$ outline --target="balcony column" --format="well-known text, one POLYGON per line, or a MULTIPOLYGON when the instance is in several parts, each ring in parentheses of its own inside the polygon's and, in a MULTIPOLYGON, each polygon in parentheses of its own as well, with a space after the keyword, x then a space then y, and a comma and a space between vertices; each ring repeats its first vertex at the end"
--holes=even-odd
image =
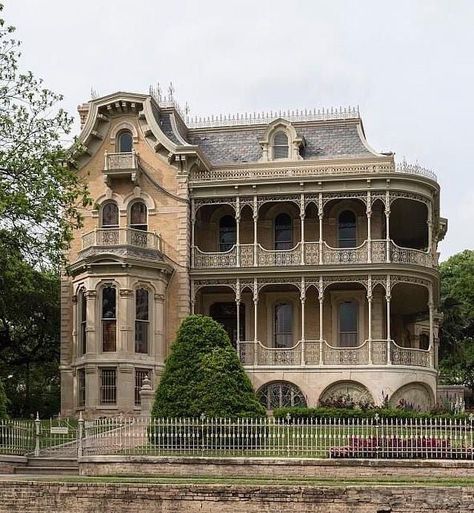
POLYGON ((257 195, 254 195, 253 202, 253 211, 254 233, 254 243, 253 241, 254 249, 254 266, 258 266, 258 244, 257 239, 258 233, 257 233, 258 211, 258 206, 257 195))
POLYGON ((388 190, 386 191, 385 204, 386 227, 386 262, 390 264, 390 193, 388 190))
POLYGON ((391 284, 390 275, 387 275, 386 284, 386 321, 387 343, 387 364, 391 364, 391 327, 390 323, 391 305, 391 284))
POLYGON ((428 302, 429 314, 429 340, 430 362, 430 366, 433 367, 434 365, 434 312, 433 291, 431 283, 428 290, 429 292, 429 298, 428 302))
POLYGON ((370 189, 367 193, 367 203, 366 207, 367 223, 367 262, 370 263, 372 262, 371 235, 371 217, 372 209, 371 196, 371 192, 370 189))
POLYGON ((301 279, 300 301, 301 303, 301 365, 305 365, 305 308, 306 292, 305 279, 303 276, 301 279))
POLYGON ((236 283, 235 295, 236 309, 236 328, 237 332, 236 337, 236 348, 237 354, 240 360, 240 307, 241 297, 240 284, 240 280, 241 279, 237 278, 236 283))
POLYGON ((254 313, 254 365, 257 365, 257 359, 258 353, 257 355, 258 343, 257 331, 258 321, 258 283, 257 278, 254 278, 253 291, 254 313))
POLYGON ((318 295, 319 303, 319 340, 320 344, 319 351, 320 352, 319 359, 319 364, 322 365, 324 364, 323 359, 323 313, 324 291, 324 285, 322 276, 320 276, 319 281, 318 295))
POLYGON ((300 198, 300 212, 301 236, 300 238, 301 242, 300 246, 301 254, 301 265, 305 265, 305 246, 304 248, 305 240, 305 197, 304 193, 301 193, 300 198))
POLYGON ((236 227, 236 266, 240 268, 240 212, 240 198, 241 197, 237 196, 236 201, 235 211, 236 227))
POLYGON ((321 192, 320 191, 318 198, 318 207, 319 229, 319 264, 322 265, 323 263, 323 207, 323 197, 321 192))
POLYGON ((195 257, 195 223, 196 219, 195 202, 193 197, 191 200, 191 267, 194 268, 195 262, 194 263, 195 257))
POLYGON ((367 293, 368 311, 368 335, 369 357, 369 364, 372 364, 372 298, 373 300, 372 293, 372 279, 370 274, 368 277, 367 293))
POLYGON ((432 210, 432 206, 431 201, 428 205, 427 227, 428 231, 428 246, 427 253, 433 256, 433 225, 432 216, 433 218, 432 210))

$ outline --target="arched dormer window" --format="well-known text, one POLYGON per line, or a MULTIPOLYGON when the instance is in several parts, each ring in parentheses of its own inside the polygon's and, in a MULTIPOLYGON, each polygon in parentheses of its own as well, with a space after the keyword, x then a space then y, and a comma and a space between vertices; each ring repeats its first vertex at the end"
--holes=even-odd
POLYGON ((102 288, 101 301, 101 313, 102 335, 102 348, 103 352, 112 352, 116 351, 116 336, 117 314, 117 296, 115 287, 109 285, 102 288))
POLYGON ((274 250, 284 250, 291 249, 293 245, 292 228, 292 220, 290 216, 285 213, 281 213, 275 218, 274 229, 274 250))
POLYGON ((285 132, 280 130, 275 135, 273 141, 273 160, 280 159, 287 159, 289 156, 289 147, 288 136, 285 132))
POLYGON ((117 142, 116 144, 118 153, 128 153, 132 152, 133 146, 133 138, 132 133, 128 130, 122 130, 117 136, 117 142))
POLYGON ((102 206, 101 215, 101 228, 117 228, 119 225, 119 211, 116 203, 112 201, 108 201, 102 206))
POLYGON ((355 213, 349 210, 344 210, 346 211, 341 212, 338 219, 338 247, 343 248, 347 248, 356 247, 356 218, 355 213))
POLYGON ((130 227, 137 230, 148 231, 147 216, 147 207, 143 201, 136 201, 131 205, 130 212, 130 227))
POLYGON ((138 288, 135 292, 135 352, 147 354, 149 351, 149 291, 144 288, 138 288))
POLYGON ((358 303, 353 300, 345 301, 339 304, 339 346, 344 347, 353 347, 358 345, 358 303))
POLYGON ((236 222, 234 217, 230 215, 225 215, 219 219, 219 251, 223 252, 228 251, 236 244, 236 222))

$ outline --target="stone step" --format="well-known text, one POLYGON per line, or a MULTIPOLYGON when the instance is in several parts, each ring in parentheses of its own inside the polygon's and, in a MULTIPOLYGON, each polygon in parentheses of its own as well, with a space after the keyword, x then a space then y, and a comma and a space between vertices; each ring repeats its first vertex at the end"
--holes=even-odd
POLYGON ((18 466, 14 468, 14 474, 42 475, 78 475, 79 471, 77 466, 62 466, 58 467, 46 466, 18 466))
POLYGON ((55 467, 53 468, 61 467, 73 467, 73 466, 77 467, 78 463, 76 458, 63 458, 41 457, 28 457, 28 467, 55 467))

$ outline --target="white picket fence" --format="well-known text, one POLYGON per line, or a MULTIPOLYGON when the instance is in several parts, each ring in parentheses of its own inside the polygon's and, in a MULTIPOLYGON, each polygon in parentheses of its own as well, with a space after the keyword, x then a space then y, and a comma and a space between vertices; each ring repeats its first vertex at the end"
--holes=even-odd
POLYGON ((0 454, 64 456, 120 455, 127 456, 176 456, 308 458, 442 459, 474 460, 474 417, 462 419, 386 419, 377 417, 366 419, 290 419, 261 418, 257 419, 189 418, 155 418, 122 416, 85 421, 80 418, 78 422, 16 421, 0 421, 0 454))

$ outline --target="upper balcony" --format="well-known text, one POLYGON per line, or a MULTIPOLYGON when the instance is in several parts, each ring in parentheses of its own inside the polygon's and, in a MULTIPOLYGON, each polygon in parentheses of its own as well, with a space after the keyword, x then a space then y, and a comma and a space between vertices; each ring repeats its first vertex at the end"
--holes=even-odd
POLYGON ((130 152, 125 152, 111 153, 105 152, 104 157, 104 168, 103 172, 106 179, 108 181, 113 178, 122 177, 130 178, 134 182, 136 182, 139 170, 138 163, 138 156, 134 149, 130 152))

